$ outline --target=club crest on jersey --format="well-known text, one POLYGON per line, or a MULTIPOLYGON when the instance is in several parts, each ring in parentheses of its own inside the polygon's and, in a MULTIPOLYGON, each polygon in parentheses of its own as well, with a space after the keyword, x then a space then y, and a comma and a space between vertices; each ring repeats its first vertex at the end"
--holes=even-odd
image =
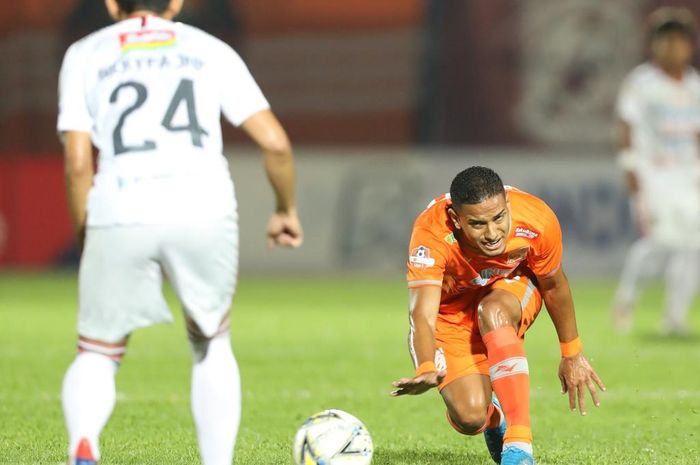
POLYGON ((424 246, 420 246, 413 249, 409 257, 409 263, 413 266, 417 268, 424 268, 431 267, 435 265, 435 259, 431 258, 430 249, 424 246))
POLYGON ((529 251, 529 247, 522 247, 524 248, 517 249, 513 251, 508 255, 507 260, 508 264, 518 263, 526 258, 529 251))
POLYGON ((536 232, 526 228, 520 227, 516 227, 515 232, 515 237, 521 237, 529 239, 534 239, 538 237, 539 233, 536 232))
POLYGON ((140 30, 140 31, 129 32, 120 34, 119 37, 122 54, 134 50, 146 50, 173 46, 176 42, 176 37, 174 31, 161 30, 155 31, 140 30))

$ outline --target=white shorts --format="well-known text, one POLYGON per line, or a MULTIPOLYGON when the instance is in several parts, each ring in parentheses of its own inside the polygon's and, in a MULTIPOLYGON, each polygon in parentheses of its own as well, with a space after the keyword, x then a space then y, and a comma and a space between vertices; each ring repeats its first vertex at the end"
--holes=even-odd
POLYGON ((641 183, 638 201, 637 215, 644 232, 657 242, 670 247, 688 247, 695 248, 700 247, 700 181, 687 174, 659 172, 655 174, 648 174, 640 179, 641 183))
POLYGON ((164 274, 172 285, 185 313, 191 317, 205 336, 212 337, 218 330, 222 320, 228 313, 236 283, 238 267, 238 229, 236 217, 231 217, 195 224, 137 225, 88 228, 79 273, 79 303, 78 332, 81 336, 107 342, 117 342, 138 328, 162 322, 171 322, 173 318, 162 294, 162 283, 164 274))

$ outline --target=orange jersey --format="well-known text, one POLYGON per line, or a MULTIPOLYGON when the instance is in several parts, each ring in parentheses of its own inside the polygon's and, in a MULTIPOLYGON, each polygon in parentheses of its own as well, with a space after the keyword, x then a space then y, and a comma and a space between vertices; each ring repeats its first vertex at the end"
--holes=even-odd
POLYGON ((512 187, 505 187, 510 204, 511 227, 506 240, 506 250, 501 256, 487 257, 461 247, 455 236, 455 229, 446 209, 452 204, 448 193, 432 201, 416 220, 410 242, 407 279, 410 288, 439 284, 442 288, 440 313, 454 313, 466 310, 464 298, 469 298, 498 280, 514 276, 516 268, 523 265, 538 277, 550 276, 560 268, 562 256, 562 238, 560 226, 556 215, 541 199, 512 187))

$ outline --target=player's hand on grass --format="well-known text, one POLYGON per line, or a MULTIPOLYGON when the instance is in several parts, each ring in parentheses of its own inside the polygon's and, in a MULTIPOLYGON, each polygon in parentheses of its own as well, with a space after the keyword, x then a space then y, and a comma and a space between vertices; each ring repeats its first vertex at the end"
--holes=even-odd
POLYGON ((572 411, 576 409, 576 404, 578 399, 578 408, 581 415, 586 415, 585 398, 585 394, 584 389, 587 388, 596 407, 600 405, 596 385, 602 392, 607 389, 582 352, 572 357, 562 357, 559 369, 559 378, 561 382, 562 390, 562 394, 568 393, 569 397, 569 406, 572 411))
POLYGON ((444 370, 439 372, 430 372, 422 374, 413 378, 402 378, 392 383, 392 384, 396 389, 390 393, 391 396, 412 395, 419 395, 439 385, 446 373, 444 370))
POLYGON ((301 246, 303 242, 303 232, 296 210, 291 210, 286 212, 276 212, 272 214, 268 223, 267 230, 267 244, 270 249, 277 245, 286 247, 297 248, 301 246))

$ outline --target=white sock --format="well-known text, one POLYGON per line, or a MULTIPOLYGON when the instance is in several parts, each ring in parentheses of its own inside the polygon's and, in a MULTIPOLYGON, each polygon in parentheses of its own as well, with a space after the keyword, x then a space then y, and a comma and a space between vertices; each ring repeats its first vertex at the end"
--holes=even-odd
POLYGON ((503 450, 504 450, 508 447, 515 447, 524 451, 530 454, 531 455, 533 455, 533 446, 531 443, 523 442, 507 442, 509 443, 504 443, 503 450))
POLYGON ((200 361, 195 361, 192 372, 192 408, 203 465, 231 465, 233 460, 233 452, 241 414, 241 394, 239 370, 231 348, 229 333, 210 339, 205 357, 200 361))
POLYGON ((66 373, 64 378, 62 392, 62 400, 65 420, 69 436, 69 463, 72 463, 78 444, 82 438, 87 438, 95 458, 99 458, 99 446, 98 441, 99 435, 113 411, 116 398, 115 377, 117 366, 115 362, 107 356, 91 352, 85 352, 78 354, 66 373))

